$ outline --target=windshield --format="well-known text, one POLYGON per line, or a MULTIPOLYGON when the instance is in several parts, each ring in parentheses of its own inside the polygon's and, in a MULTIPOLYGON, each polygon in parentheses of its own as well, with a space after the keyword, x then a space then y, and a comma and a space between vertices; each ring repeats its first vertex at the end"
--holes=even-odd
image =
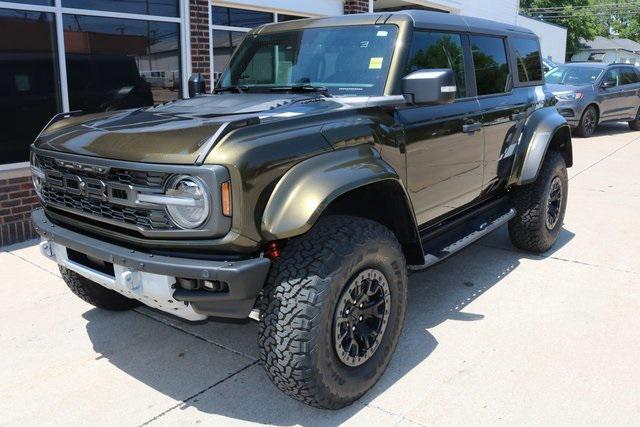
POLYGON ((602 73, 603 71, 601 68, 573 66, 559 66, 545 75, 546 82, 550 84, 556 84, 576 86, 580 86, 594 84, 602 73))
POLYGON ((360 96, 382 95, 395 46, 398 28, 392 25, 366 25, 328 28, 313 28, 269 34, 249 35, 243 42, 234 55, 218 86, 218 90, 235 86, 249 91, 270 89, 294 86, 308 86, 324 87, 333 95, 360 96))

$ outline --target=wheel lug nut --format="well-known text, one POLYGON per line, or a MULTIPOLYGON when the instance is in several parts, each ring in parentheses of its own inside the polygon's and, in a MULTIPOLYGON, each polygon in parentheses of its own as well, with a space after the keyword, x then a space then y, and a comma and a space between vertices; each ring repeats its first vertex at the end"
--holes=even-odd
POLYGON ((352 331, 355 331, 356 329, 356 328, 354 325, 352 328, 352 331))
POLYGON ((351 312, 350 311, 348 308, 345 312, 346 316, 347 315, 351 312))
POLYGON ((363 320, 363 316, 359 316, 359 321, 362 321, 363 320))

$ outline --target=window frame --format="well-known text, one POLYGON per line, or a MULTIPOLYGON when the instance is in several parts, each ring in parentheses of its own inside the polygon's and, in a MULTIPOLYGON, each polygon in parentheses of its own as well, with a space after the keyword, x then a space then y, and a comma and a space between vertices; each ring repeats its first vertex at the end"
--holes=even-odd
POLYGON ((512 71, 511 72, 513 84, 514 87, 522 87, 539 86, 545 84, 544 67, 541 47, 539 37, 522 35, 514 36, 509 36, 510 46, 512 50, 511 55, 513 59, 513 64, 511 64, 512 71), (538 51, 540 55, 541 73, 541 80, 539 80, 528 82, 521 82, 518 70, 518 57, 516 53, 516 43, 518 39, 525 40, 532 40, 536 42, 538 47, 538 51))

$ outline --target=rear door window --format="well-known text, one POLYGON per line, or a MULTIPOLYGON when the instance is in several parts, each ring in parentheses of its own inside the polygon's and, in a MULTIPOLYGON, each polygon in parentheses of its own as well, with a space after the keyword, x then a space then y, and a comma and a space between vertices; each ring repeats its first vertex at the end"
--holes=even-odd
POLYGON ((536 39, 514 38, 514 49, 516 58, 519 82, 524 83, 542 82, 542 61, 539 43, 536 39))
POLYGON ((631 84, 639 83, 638 76, 633 68, 627 67, 629 68, 624 68, 622 71, 622 84, 624 85, 631 84))
POLYGON ((452 69, 456 77, 456 88, 457 86, 456 98, 463 98, 467 96, 466 79, 464 64, 464 58, 461 35, 457 34, 437 32, 416 31, 414 34, 409 54, 406 74, 423 69, 452 69))
POLYGON ((504 38, 489 36, 470 36, 473 58, 478 96, 498 94, 507 92, 510 78, 509 67, 504 38))

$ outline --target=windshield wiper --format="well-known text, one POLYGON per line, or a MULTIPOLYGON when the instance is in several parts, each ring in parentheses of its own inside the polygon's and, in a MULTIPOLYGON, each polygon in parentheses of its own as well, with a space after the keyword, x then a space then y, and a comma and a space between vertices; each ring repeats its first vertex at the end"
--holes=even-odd
POLYGON ((326 87, 322 86, 316 86, 308 84, 299 84, 301 85, 278 86, 270 87, 269 90, 274 92, 281 91, 285 91, 302 93, 313 92, 318 93, 326 97, 331 97, 331 95, 326 87))
POLYGON ((233 86, 229 86, 219 87, 214 89, 214 93, 229 92, 242 94, 243 93, 248 89, 248 86, 242 85, 231 85, 233 86))

